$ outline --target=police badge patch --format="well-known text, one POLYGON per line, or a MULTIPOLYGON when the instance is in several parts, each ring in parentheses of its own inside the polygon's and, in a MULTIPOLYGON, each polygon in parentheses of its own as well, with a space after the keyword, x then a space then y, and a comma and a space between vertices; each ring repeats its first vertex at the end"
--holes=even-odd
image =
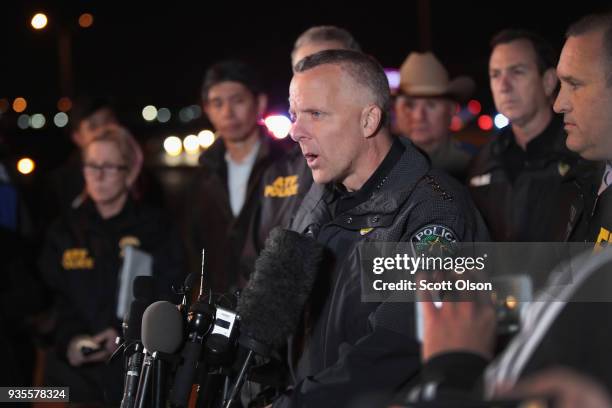
POLYGON ((442 256, 447 255, 451 255, 456 252, 456 245, 457 241, 456 234, 449 228, 442 225, 431 224, 421 228, 412 236, 411 241, 414 249, 417 254, 426 254, 442 256))

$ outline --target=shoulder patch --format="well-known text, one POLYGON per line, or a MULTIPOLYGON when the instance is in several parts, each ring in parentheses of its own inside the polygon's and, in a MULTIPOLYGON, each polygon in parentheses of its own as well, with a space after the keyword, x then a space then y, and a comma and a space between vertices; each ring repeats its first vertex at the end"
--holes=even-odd
POLYGON ((419 253, 437 251, 445 253, 454 253, 457 241, 457 235, 447 226, 436 224, 431 224, 423 227, 413 234, 411 238, 411 242, 415 250, 419 253))
POLYGON ((120 249, 120 257, 122 258, 124 257, 125 249, 127 246, 131 246, 137 248, 141 246, 141 242, 139 238, 135 236, 131 235, 126 235, 128 236, 125 236, 120 239, 118 244, 120 249))

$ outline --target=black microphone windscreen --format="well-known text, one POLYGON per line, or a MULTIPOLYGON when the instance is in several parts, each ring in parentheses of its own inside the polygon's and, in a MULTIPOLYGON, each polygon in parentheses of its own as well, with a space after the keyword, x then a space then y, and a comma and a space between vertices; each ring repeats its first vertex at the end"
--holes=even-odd
POLYGON ((255 264, 255 269, 247 285, 239 297, 237 309, 241 319, 241 332, 264 344, 273 347, 278 347, 284 344, 288 336, 294 333, 304 306, 312 289, 319 265, 323 257, 324 247, 315 240, 311 238, 292 231, 275 228, 271 232, 262 251, 255 264))
POLYGON ((152 302, 154 298, 154 278, 150 276, 135 276, 133 283, 133 292, 134 298, 145 301, 152 302))
POLYGON ((149 352, 153 352, 157 351, 172 354, 181 346, 183 339, 183 325, 182 316, 176 305, 166 301, 159 301, 153 303, 147 307, 143 315, 142 322, 142 342, 144 346, 149 352))

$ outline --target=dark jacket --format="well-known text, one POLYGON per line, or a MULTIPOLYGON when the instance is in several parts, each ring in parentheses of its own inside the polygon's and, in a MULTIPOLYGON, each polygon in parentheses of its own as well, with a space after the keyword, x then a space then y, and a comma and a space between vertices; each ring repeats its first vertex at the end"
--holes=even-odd
POLYGON ((218 139, 200 158, 201 167, 195 175, 192 184, 185 197, 186 213, 186 228, 187 244, 190 272, 200 272, 202 248, 206 250, 205 270, 206 286, 219 294, 242 287, 253 267, 252 260, 243 261, 241 256, 250 221, 258 200, 257 196, 263 173, 268 166, 283 154, 284 147, 262 133, 260 149, 249 178, 245 201, 240 213, 235 217, 231 211, 228 186, 227 165, 225 159, 226 150, 222 139, 218 139))
POLYGON ((468 173, 468 183, 473 199, 484 218, 494 241, 529 242, 562 241, 568 238, 565 230, 570 217, 569 206, 579 192, 571 186, 586 166, 584 160, 567 149, 561 119, 555 116, 546 129, 529 143, 525 153, 516 143, 511 127, 507 127, 499 136, 484 147, 476 157, 468 173), (563 211, 556 211, 563 206, 563 211))
POLYGON ((181 249, 169 221, 157 210, 136 204, 129 199, 120 214, 105 220, 100 217, 93 203, 88 200, 78 209, 72 211, 67 219, 61 219, 54 224, 49 231, 40 261, 40 267, 46 282, 55 292, 59 309, 57 333, 57 345, 61 356, 65 355, 66 345, 75 334, 94 334, 108 327, 120 328, 120 322, 115 314, 117 302, 118 278, 122 263, 122 249, 128 242, 139 249, 152 255, 155 281, 155 292, 158 298, 169 298, 172 293, 172 285, 180 282, 184 273, 181 260, 181 249))
POLYGON ((446 143, 440 146, 438 150, 429 154, 433 169, 441 169, 461 182, 465 179, 468 168, 473 157, 467 150, 463 148, 459 141, 455 140, 451 135, 451 139, 446 143))
MULTIPOLYGON (((70 212, 67 217, 59 220, 50 228, 40 261, 40 266, 44 279, 54 292, 57 308, 56 347, 57 355, 60 360, 65 360, 67 345, 74 336, 85 334, 94 335, 109 327, 115 328, 121 334, 121 322, 116 315, 120 269, 122 265, 122 249, 129 244, 153 256, 154 295, 156 299, 172 299, 172 286, 182 282, 184 274, 181 265, 181 251, 177 237, 168 221, 159 211, 139 205, 128 199, 122 211, 114 217, 102 219, 91 200, 85 201, 81 207, 70 212)), ((61 375, 72 376, 89 372, 96 376, 101 385, 113 382, 113 377, 122 378, 121 366, 109 371, 102 362, 91 366, 76 367, 65 366, 61 375), (98 368, 100 377, 92 371, 94 367, 98 368)), ((87 396, 103 402, 101 388, 98 396, 87 396)))
POLYGON ((415 236, 427 226, 442 226, 453 232, 458 241, 487 240, 488 236, 484 225, 464 188, 442 172, 431 170, 427 158, 407 141, 402 141, 405 147, 401 157, 377 186, 370 198, 356 206, 332 216, 331 188, 314 183, 304 200, 292 224, 292 229, 313 236, 329 249, 329 258, 324 264, 314 289, 308 314, 309 327, 304 349, 295 372, 295 387, 290 395, 280 399, 274 406, 351 406, 358 403, 366 403, 370 406, 388 401, 393 392, 417 372, 420 364, 419 347, 415 332, 414 304, 407 302, 363 302, 361 297, 364 292, 362 269, 360 264, 359 247, 366 242, 415 242, 415 236))
POLYGON ((287 228, 298 209, 304 197, 312 185, 312 174, 306 163, 299 146, 295 144, 285 155, 277 160, 263 173, 257 208, 253 212, 245 245, 243 255, 247 259, 255 259, 264 246, 265 241, 272 229, 277 226, 287 228))
POLYGON ((612 228, 612 189, 609 188, 600 195, 598 193, 605 167, 605 163, 590 163, 579 173, 575 179, 562 185, 562 197, 558 212, 570 215, 567 223, 561 231, 567 241, 578 242, 612 242, 612 237, 608 236, 612 228))

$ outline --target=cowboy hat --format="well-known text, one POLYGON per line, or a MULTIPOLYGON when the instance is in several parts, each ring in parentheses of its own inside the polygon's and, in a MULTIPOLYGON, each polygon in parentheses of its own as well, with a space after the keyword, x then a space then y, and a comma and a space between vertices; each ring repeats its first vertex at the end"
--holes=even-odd
POLYGON ((461 76, 450 80, 448 72, 436 57, 430 52, 422 53, 412 52, 408 56, 400 68, 400 83, 399 92, 405 95, 417 97, 446 96, 461 102, 467 100, 471 95, 475 88, 475 84, 473 80, 466 76, 461 76))

